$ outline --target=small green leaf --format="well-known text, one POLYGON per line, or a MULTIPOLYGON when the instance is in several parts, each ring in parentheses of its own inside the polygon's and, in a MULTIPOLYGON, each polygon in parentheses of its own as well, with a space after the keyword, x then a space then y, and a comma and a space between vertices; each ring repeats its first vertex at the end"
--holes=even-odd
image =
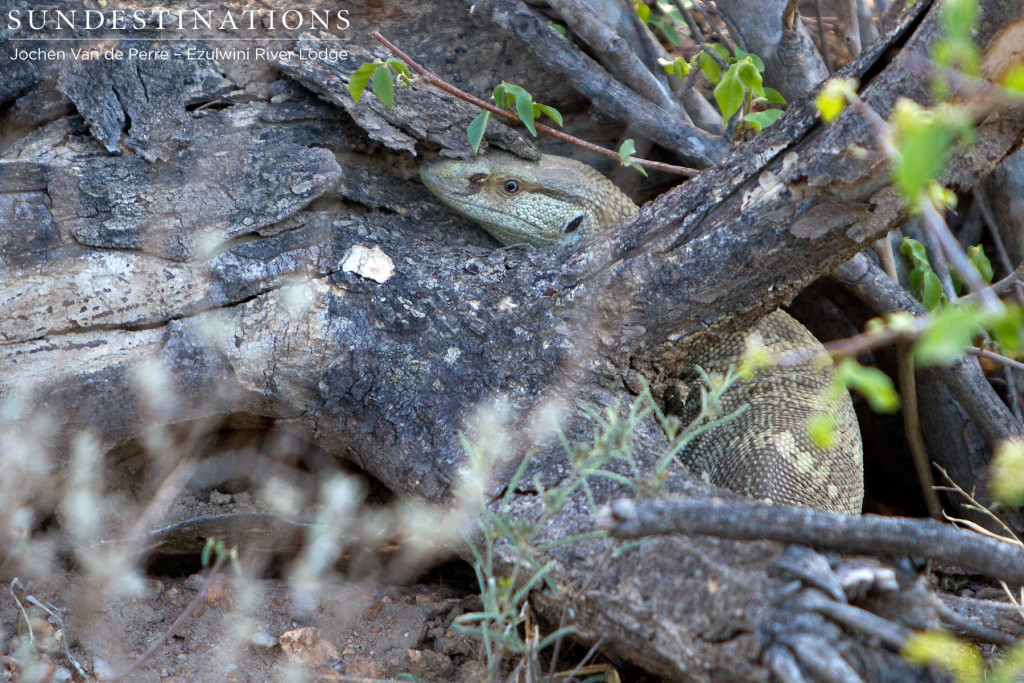
POLYGON ((752 112, 745 115, 742 119, 751 124, 755 130, 759 132, 775 123, 782 115, 785 111, 778 109, 768 109, 760 112, 752 112))
POLYGON ((815 101, 817 109, 822 120, 826 123, 830 123, 837 119, 846 107, 846 94, 841 79, 831 79, 819 93, 815 101))
POLYGON ((900 403, 899 398, 894 389, 892 381, 887 375, 877 368, 860 365, 856 360, 847 358, 838 365, 836 372, 837 381, 860 394, 866 399, 874 411, 881 413, 890 413, 895 412, 899 409, 900 403))
POLYGON ((506 104, 505 89, 506 84, 503 82, 498 85, 495 88, 492 95, 492 99, 498 107, 503 109, 508 108, 506 104))
POLYGON ((563 124, 563 118, 559 111, 547 105, 539 104, 534 104, 535 112, 535 116, 539 116, 541 113, 547 116, 554 121, 560 128, 563 124))
POLYGON ((1014 506, 1019 506, 1024 503, 1024 442, 1017 440, 999 442, 990 467, 990 487, 993 498, 1014 506))
POLYGON ((390 109, 393 107, 394 99, 394 77, 390 69, 386 66, 382 66, 374 71, 372 78, 372 89, 375 95, 390 109))
POLYGON ((726 47, 718 43, 711 43, 710 46, 711 50, 720 58, 727 63, 731 62, 730 55, 726 47))
POLYGON ((1014 304, 1006 304, 1002 313, 995 316, 988 323, 987 328, 1000 348, 1007 354, 1016 357, 1024 347, 1024 310, 1014 304))
POLYGON ((952 37, 966 37, 971 35, 977 26, 978 16, 978 6, 976 0, 947 0, 942 4, 941 19, 945 35, 952 37))
POLYGON ((943 301, 944 296, 939 278, 932 270, 922 270, 914 272, 921 272, 922 276, 919 291, 917 295, 922 304, 930 311, 935 311, 943 301))
POLYGON ((930 262, 927 256, 925 247, 921 242, 905 236, 899 250, 910 262, 913 268, 926 268, 930 269, 930 262))
POLYGON ((562 36, 566 36, 566 27, 560 24, 548 21, 548 26, 550 27, 562 36))
POLYGON ((467 129, 468 139, 471 146, 474 152, 478 152, 481 143, 487 127, 491 114, 489 111, 484 111, 473 120, 467 129))
POLYGON ((924 125, 919 127, 907 128, 897 134, 897 147, 898 153, 892 160, 894 179, 909 203, 915 203, 931 182, 935 180, 945 169, 953 139, 948 129, 940 125, 924 125))
POLYGON ((534 119, 533 100, 531 95, 524 90, 520 89, 522 91, 516 94, 516 110, 521 120, 532 135, 536 137, 536 131, 534 123, 534 119))
POLYGON ((752 62, 744 60, 736 63, 737 73, 740 80, 745 87, 759 96, 764 96, 764 92, 762 84, 763 80, 760 73, 752 62))
POLYGON ((662 58, 658 58, 659 64, 666 73, 680 77, 688 75, 691 69, 690 65, 681 57, 677 57, 673 60, 669 60, 662 58))
POLYGON ((807 427, 808 435, 814 445, 822 449, 828 450, 834 448, 838 443, 838 426, 835 417, 829 413, 825 412, 815 414, 808 422, 807 427))
POLYGON ((982 681, 983 666, 981 657, 975 648, 947 633, 939 631, 914 632, 903 644, 901 650, 902 657, 911 664, 930 665, 953 674, 957 681, 982 681))
POLYGON ((976 268, 982 279, 987 285, 992 283, 993 271, 990 261, 985 254, 982 245, 968 247, 967 254, 969 262, 976 268))
POLYGON ((777 91, 771 88, 765 87, 764 90, 764 97, 771 103, 775 103, 785 105, 786 101, 784 97, 777 91))
POLYGON ((355 103, 357 103, 370 80, 379 65, 372 63, 365 63, 358 68, 349 79, 348 89, 355 103))
POLYGON ((632 158, 635 153, 635 144, 633 139, 626 139, 619 148, 620 163, 624 166, 632 168, 640 172, 642 175, 647 176, 647 171, 632 158))
POLYGON ((620 163, 625 164, 628 159, 635 153, 635 143, 633 139, 626 139, 619 148, 620 163))
POLYGON ((395 58, 390 58, 384 63, 388 66, 393 67, 400 76, 404 76, 407 80, 411 80, 411 74, 406 64, 401 59, 395 58))
POLYGON ((971 344, 975 335, 981 330, 986 317, 985 313, 979 306, 969 303, 962 303, 957 306, 945 307, 935 312, 931 323, 914 345, 914 358, 920 366, 947 364, 959 358, 971 344))
POLYGON ((727 122, 739 109, 743 103, 744 93, 743 87, 736 73, 735 64, 722 78, 718 85, 714 89, 713 93, 723 116, 723 121, 727 122))
POLYGON ((650 8, 641 0, 634 0, 634 7, 639 17, 644 24, 648 24, 650 16, 650 8))
POLYGON ((721 68, 715 60, 709 55, 703 51, 699 53, 700 67, 703 72, 710 82, 714 84, 718 83, 721 76, 721 68))
POLYGON ((1017 64, 1009 69, 1002 78, 1000 84, 1004 87, 1018 94, 1024 94, 1024 64, 1017 64))
POLYGON ((674 22, 667 20, 658 23, 658 28, 660 32, 673 47, 679 47, 681 44, 681 38, 675 26, 674 22))

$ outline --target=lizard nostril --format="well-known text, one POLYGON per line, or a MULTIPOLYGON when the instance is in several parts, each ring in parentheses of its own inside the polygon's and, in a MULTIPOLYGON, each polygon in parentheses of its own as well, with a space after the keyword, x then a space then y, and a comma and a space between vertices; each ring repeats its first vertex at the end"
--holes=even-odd
POLYGON ((563 229, 563 234, 571 234, 576 232, 579 228, 584 218, 584 215, 578 215, 568 222, 563 229))
POLYGON ((472 175, 468 177, 469 182, 474 184, 478 184, 482 182, 487 178, 487 174, 483 173, 477 173, 472 175))

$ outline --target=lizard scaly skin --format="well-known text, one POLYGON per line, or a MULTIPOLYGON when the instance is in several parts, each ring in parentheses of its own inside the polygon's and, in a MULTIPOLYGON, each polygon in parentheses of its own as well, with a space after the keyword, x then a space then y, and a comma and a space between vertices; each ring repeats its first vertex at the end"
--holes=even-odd
MULTIPOLYGON (((751 380, 734 384, 721 399, 725 415, 747 405, 740 415, 699 435, 679 456, 686 466, 712 483, 760 499, 847 513, 859 513, 863 497, 863 469, 860 433, 850 398, 845 392, 837 399, 831 395, 833 365, 810 362, 800 365, 762 370, 751 380), (808 433, 808 420, 826 414, 834 424, 833 443, 826 447, 814 441, 808 433)), ((639 208, 610 181, 591 167, 570 159, 544 154, 536 163, 502 152, 492 152, 470 160, 452 159, 439 160, 423 166, 420 175, 429 189, 448 206, 478 223, 502 244, 528 244, 539 247, 570 239, 580 239, 636 214, 639 208)), ((751 333, 773 352, 821 345, 807 330, 785 312, 777 311, 763 318, 749 331, 728 336, 698 355, 680 375, 690 386, 692 396, 698 396, 701 381, 693 367, 699 365, 708 372, 723 372, 740 361, 751 333)), ((686 402, 677 410, 686 424, 697 416, 699 409, 695 400, 686 402)))

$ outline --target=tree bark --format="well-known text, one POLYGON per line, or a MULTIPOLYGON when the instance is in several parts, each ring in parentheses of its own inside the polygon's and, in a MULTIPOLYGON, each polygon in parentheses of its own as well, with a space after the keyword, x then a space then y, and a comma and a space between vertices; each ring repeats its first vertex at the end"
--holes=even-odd
MULTIPOLYGON (((531 472, 549 486, 567 476, 563 453, 547 420, 553 410, 567 439, 582 440, 591 429, 584 412, 632 400, 638 374, 653 378, 724 333, 745 328, 907 218, 867 122, 850 110, 829 128, 818 125, 809 102, 795 102, 781 122, 715 167, 644 207, 639 218, 579 247, 488 249, 488 239, 434 203, 415 179, 413 156, 445 138, 461 110, 445 96, 418 86, 392 113, 374 104, 366 116, 345 104, 346 114, 291 82, 264 83, 267 95, 186 114, 186 106, 219 98, 234 86, 202 74, 211 64, 171 62, 127 70, 104 63, 66 68, 57 85, 79 114, 41 121, 0 155, 0 301, 7 314, 0 330, 0 396, 7 434, 29 429, 28 415, 47 412, 63 430, 58 445, 87 430, 109 447, 140 436, 148 426, 243 413, 269 417, 339 457, 353 461, 402 496, 445 504, 465 459, 457 433, 473 431, 486 407, 498 405, 510 438, 509 466, 535 448, 531 472), (147 85, 158 81, 181 85, 177 99, 147 85), (122 146, 139 152, 111 157, 122 146)), ((841 629, 829 608, 852 599, 843 592, 822 593, 821 581, 836 583, 843 566, 772 543, 661 537, 610 559, 596 540, 548 551, 559 593, 544 591, 533 604, 556 624, 568 603, 584 638, 668 678, 689 680, 767 680, 771 674, 846 679, 885 670, 922 678, 869 633, 841 629)), ((939 28, 935 10, 920 1, 914 11, 924 15, 894 60, 883 66, 869 47, 847 73, 866 75, 862 97, 885 116, 899 96, 927 100, 924 60, 939 28)), ((954 189, 967 189, 1021 144, 1024 112, 1012 107, 981 120, 974 149, 953 158, 946 180, 954 189)), ((875 591, 873 611, 911 627, 940 623, 913 571, 896 566, 896 586, 875 591), (923 606, 897 617, 903 599, 923 606)), ((332 102, 345 100, 344 83, 359 61, 278 65, 282 71, 332 102)), ((555 539, 587 529, 592 521, 586 500, 576 499, 542 531, 555 539)), ((1016 3, 984 0, 980 45, 1024 14, 1016 3)), ((634 452, 648 467, 667 445, 654 423, 644 422, 634 435, 634 452)), ((25 84, 0 95, 28 98, 44 85, 46 72, 10 62, 0 67, 25 84)), ((515 516, 534 519, 543 501, 526 485, 510 497, 515 516)), ((690 496, 729 496, 676 472, 667 488, 690 496)), ((438 23, 452 10, 440 2, 409 9, 420 24, 438 23)), ((464 38, 484 19, 466 14, 448 28, 464 38)), ((621 489, 604 482, 593 487, 599 502, 622 494, 621 489)), ((493 130, 488 142, 525 146, 508 131, 493 130)), ((477 9, 507 28, 494 1, 477 9)), ((490 30, 473 39, 472 46, 500 39, 490 30)), ((518 561, 512 549, 501 548, 507 567, 518 561)), ((899 30, 915 27, 912 11, 899 30)))

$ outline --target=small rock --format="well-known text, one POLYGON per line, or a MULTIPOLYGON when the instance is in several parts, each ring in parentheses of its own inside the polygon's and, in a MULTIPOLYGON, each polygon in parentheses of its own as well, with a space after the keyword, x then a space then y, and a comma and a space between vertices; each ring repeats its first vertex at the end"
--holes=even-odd
POLYGON ((231 494, 223 493, 215 490, 211 491, 209 500, 211 504, 222 505, 226 505, 230 503, 232 499, 231 494))
POLYGON ((320 665, 339 657, 338 651, 334 644, 327 640, 322 638, 319 631, 316 627, 305 627, 286 632, 281 635, 279 641, 283 651, 290 661, 312 667, 320 665))
POLYGON ((450 658, 440 653, 428 650, 408 649, 402 667, 403 671, 425 680, 447 680, 455 667, 450 658))

